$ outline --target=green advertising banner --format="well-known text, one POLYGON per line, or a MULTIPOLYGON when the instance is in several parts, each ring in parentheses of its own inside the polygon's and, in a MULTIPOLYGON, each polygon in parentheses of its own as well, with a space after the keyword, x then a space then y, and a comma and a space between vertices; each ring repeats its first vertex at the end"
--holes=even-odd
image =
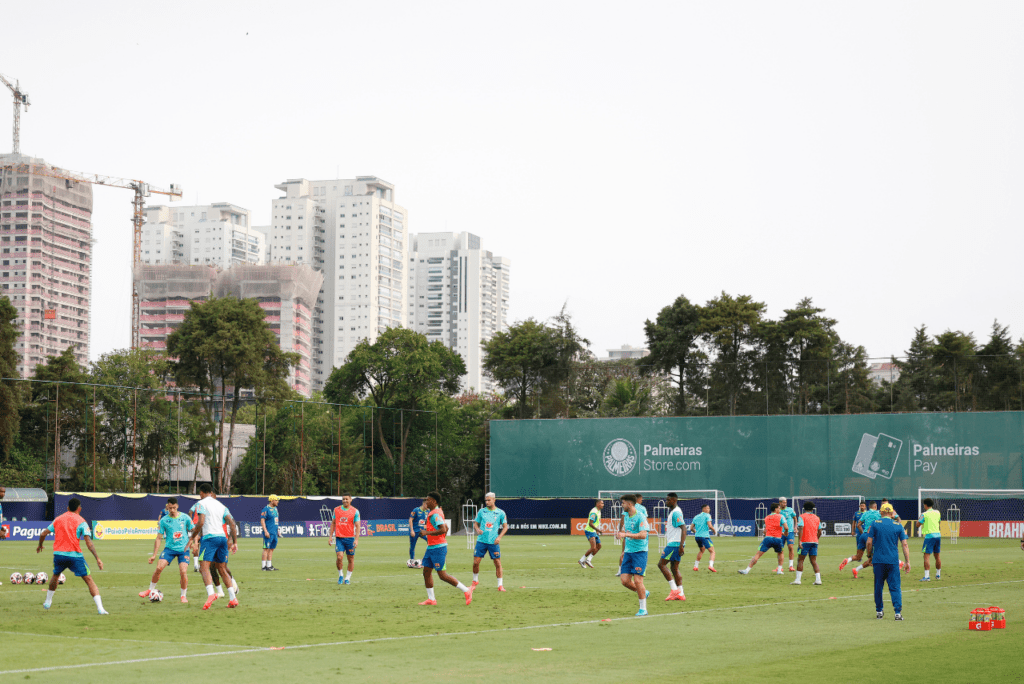
POLYGON ((490 426, 491 488, 503 497, 591 497, 601 490, 720 489, 729 497, 844 495, 917 499, 917 488, 1024 489, 1024 412, 994 412, 984 413, 872 414, 846 416, 792 416, 538 420, 491 421, 490 426))

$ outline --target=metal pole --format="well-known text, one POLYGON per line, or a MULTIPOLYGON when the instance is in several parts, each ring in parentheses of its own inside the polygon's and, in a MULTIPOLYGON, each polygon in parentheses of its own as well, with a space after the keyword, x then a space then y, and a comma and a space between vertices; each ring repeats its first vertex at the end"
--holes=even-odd
POLYGON ((133 411, 133 435, 132 466, 131 470, 132 474, 132 493, 135 493, 135 471, 137 436, 137 388, 134 392, 133 411))
POLYGON ((373 496, 374 486, 375 488, 374 471, 374 423, 373 408, 371 405, 370 418, 371 446, 371 496, 373 496))
MULTIPOLYGON (((179 473, 181 466, 180 454, 181 438, 181 392, 179 388, 177 399, 177 421, 178 423, 176 437, 176 460, 179 473)), ((176 493, 180 493, 180 479, 176 478, 176 493)), ((170 470, 169 468, 168 479, 168 489, 169 491, 170 470)))
POLYGON ((262 494, 265 495, 266 481, 266 457, 267 421, 267 414, 265 410, 264 419, 264 431, 262 444, 263 450, 263 470, 262 474, 263 486, 262 494))
POLYGON ((338 411, 338 454, 337 469, 337 496, 341 496, 340 478, 341 462, 341 454, 342 450, 341 445, 341 409, 339 406, 338 411))
POLYGON ((96 492, 96 389, 94 386, 94 392, 92 412, 92 435, 93 439, 92 446, 93 474, 93 492, 96 492))
POLYGON ((300 496, 303 496, 304 480, 304 404, 304 400, 300 406, 300 419, 301 423, 300 432, 300 470, 299 474, 300 480, 300 496))
POLYGON ((401 450, 400 455, 400 495, 404 497, 404 467, 405 445, 404 418, 404 409, 400 409, 400 414, 399 441, 398 445, 401 450))
POLYGON ((435 492, 438 488, 438 470, 439 466, 438 455, 438 425, 437 414, 435 411, 435 492))
MULTIPOLYGON (((258 400, 255 404, 254 435, 258 442, 259 436, 259 430, 258 432, 259 422, 258 417, 259 409, 258 400)), ((255 469, 256 473, 256 485, 257 485, 254 489, 259 489, 259 471, 258 467, 255 469)))
POLYGON ((54 420, 55 437, 54 466, 54 493, 58 492, 59 482, 59 450, 60 436, 59 403, 59 396, 60 384, 56 389, 56 398, 54 420))

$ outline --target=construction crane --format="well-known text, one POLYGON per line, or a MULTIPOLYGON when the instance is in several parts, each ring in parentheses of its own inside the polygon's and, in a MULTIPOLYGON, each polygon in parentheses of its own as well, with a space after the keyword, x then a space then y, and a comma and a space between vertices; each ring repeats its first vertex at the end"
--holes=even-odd
MULTIPOLYGON (((169 189, 156 188, 143 181, 96 174, 80 173, 38 163, 16 163, 0 165, 0 172, 6 175, 13 174, 28 174, 64 180, 68 190, 76 183, 87 183, 95 185, 129 189, 134 191, 133 208, 133 271, 141 266, 142 227, 145 219, 144 214, 145 198, 153 194, 165 195, 174 201, 182 198, 182 188, 176 184, 171 184, 169 189)), ((140 345, 140 307, 139 294, 133 280, 131 309, 132 313, 131 348, 136 350, 140 345)))
POLYGON ((18 80, 13 84, 0 73, 0 80, 13 92, 14 101, 13 132, 13 154, 20 155, 20 125, 21 105, 27 111, 29 107, 30 103, 28 94, 21 90, 18 80))

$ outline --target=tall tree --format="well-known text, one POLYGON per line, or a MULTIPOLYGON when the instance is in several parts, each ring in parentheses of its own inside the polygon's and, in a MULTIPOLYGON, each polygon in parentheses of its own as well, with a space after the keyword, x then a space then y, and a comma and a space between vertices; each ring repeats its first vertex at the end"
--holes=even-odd
POLYGON ((825 310, 814 306, 810 297, 799 300, 795 308, 785 310, 780 325, 787 347, 787 360, 793 382, 795 412, 799 414, 818 413, 826 400, 830 358, 833 345, 839 340, 834 330, 835 320, 821 315, 825 310))
POLYGON ((21 389, 17 381, 20 356, 16 350, 16 343, 21 333, 17 323, 18 311, 11 303, 8 297, 0 297, 0 378, 8 378, 0 382, 0 450, 4 463, 9 463, 12 448, 20 427, 21 389))
POLYGON ((921 325, 916 331, 909 348, 905 351, 902 359, 892 357, 892 362, 899 367, 900 375, 894 386, 895 399, 893 408, 900 412, 909 412, 925 410, 932 410, 935 403, 935 391, 934 362, 932 352, 933 344, 925 325, 921 325))
POLYGON ((866 350, 861 346, 856 346, 839 340, 833 347, 832 356, 831 386, 829 396, 831 402, 830 411, 834 413, 866 413, 875 411, 876 407, 873 397, 875 390, 870 381, 866 350))
POLYGON ((526 418, 532 415, 532 399, 538 395, 551 371, 558 362, 557 350, 554 344, 552 331, 546 326, 531 318, 511 325, 507 330, 497 332, 481 345, 485 354, 483 368, 515 403, 518 418, 526 418))
POLYGON ((946 411, 977 410, 975 388, 978 366, 976 357, 977 345, 973 334, 948 330, 936 336, 932 349, 933 368, 937 387, 936 400, 933 410, 946 411))
POLYGON ((704 306, 701 327, 702 340, 708 349, 708 355, 712 359, 709 371, 712 402, 720 405, 722 414, 735 415, 739 412, 763 412, 763 407, 752 406, 750 400, 756 365, 762 357, 761 338, 759 334, 765 305, 748 295, 734 297, 724 292, 720 296, 710 301, 704 306))
POLYGON ((414 422, 411 417, 407 422, 401 412, 418 410, 430 396, 442 395, 450 397, 458 392, 461 378, 466 372, 465 364, 460 356, 439 341, 428 342, 424 335, 402 328, 389 328, 372 343, 364 339, 349 353, 344 364, 333 370, 324 389, 324 396, 332 403, 351 404, 368 395, 377 407, 400 412, 398 443, 389 446, 384 427, 384 411, 374 411, 374 423, 380 446, 393 467, 397 469, 404 481, 404 467, 409 434, 414 422))
POLYGON ((979 410, 995 411, 1000 410, 1019 410, 1021 406, 1021 385, 1022 381, 1021 366, 1015 351, 1008 327, 1000 325, 997 319, 993 324, 989 340, 978 352, 976 359, 978 364, 978 378, 976 383, 979 410))
POLYGON ((645 321, 645 333, 650 355, 643 360, 647 370, 652 373, 666 373, 675 386, 673 413, 680 416, 687 414, 688 383, 692 377, 699 375, 697 368, 698 340, 701 332, 702 314, 700 307, 691 303, 685 296, 680 295, 672 304, 661 309, 654 321, 645 321))

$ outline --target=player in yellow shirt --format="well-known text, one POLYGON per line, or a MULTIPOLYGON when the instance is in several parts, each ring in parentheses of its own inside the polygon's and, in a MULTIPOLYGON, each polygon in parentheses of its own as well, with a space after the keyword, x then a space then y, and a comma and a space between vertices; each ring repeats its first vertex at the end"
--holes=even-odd
POLYGON ((584 529, 586 537, 589 543, 589 548, 578 562, 583 567, 593 568, 592 561, 594 557, 601 550, 600 529, 601 512, 604 505, 603 499, 597 499, 594 506, 588 515, 588 519, 584 529))
POLYGON ((940 558, 941 542, 941 513, 934 509, 934 502, 931 498, 927 498, 922 501, 924 510, 918 521, 921 526, 921 533, 924 538, 923 551, 924 577, 919 581, 930 581, 930 556, 934 554, 936 570, 935 580, 941 579, 941 562, 940 558))

